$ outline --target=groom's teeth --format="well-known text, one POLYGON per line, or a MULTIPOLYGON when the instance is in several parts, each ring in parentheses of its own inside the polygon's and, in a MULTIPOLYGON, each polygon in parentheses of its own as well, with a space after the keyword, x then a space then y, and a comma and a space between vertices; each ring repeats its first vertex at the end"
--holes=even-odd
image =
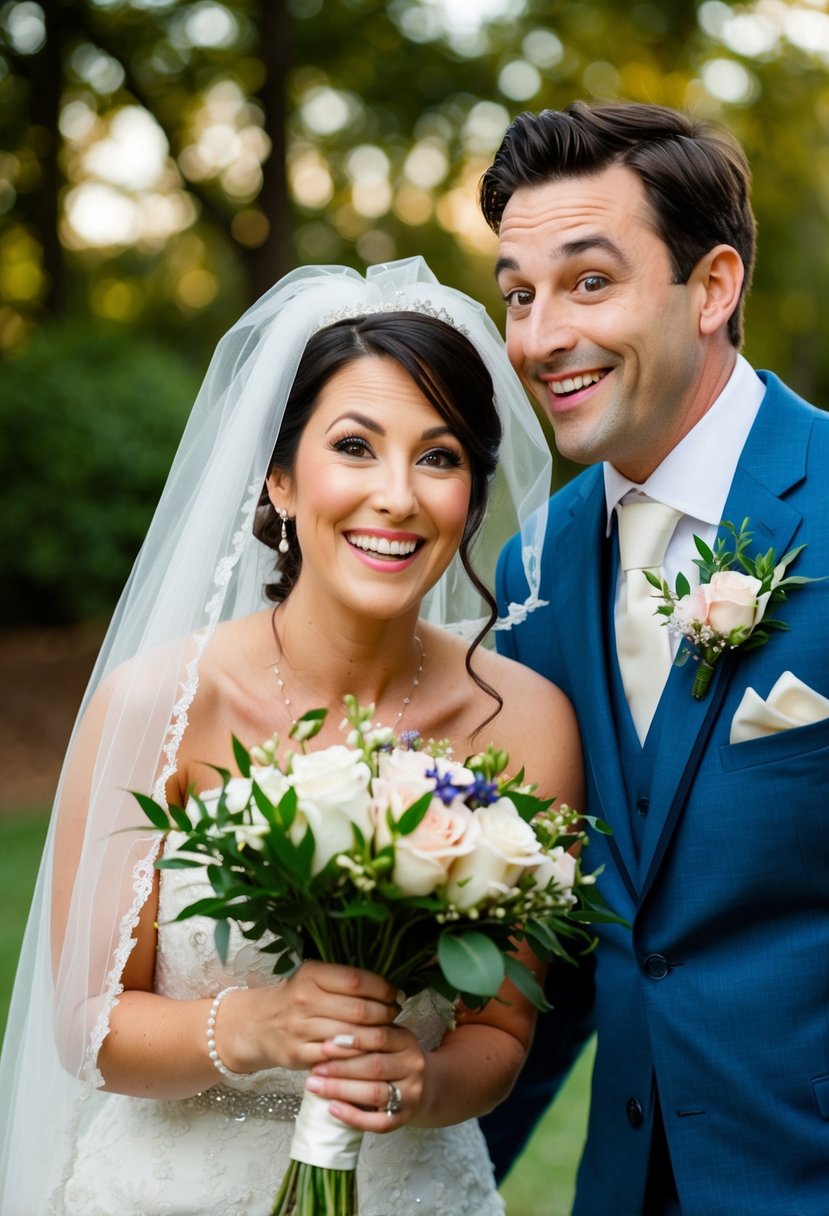
POLYGON ((572 392, 599 381, 602 377, 602 372, 596 372, 569 377, 561 381, 554 382, 550 382, 550 386, 554 395, 562 395, 572 392))
POLYGON ((364 551, 377 553, 386 556, 407 556, 414 552, 417 542, 413 540, 389 540, 383 537, 355 534, 349 534, 349 542, 364 551))

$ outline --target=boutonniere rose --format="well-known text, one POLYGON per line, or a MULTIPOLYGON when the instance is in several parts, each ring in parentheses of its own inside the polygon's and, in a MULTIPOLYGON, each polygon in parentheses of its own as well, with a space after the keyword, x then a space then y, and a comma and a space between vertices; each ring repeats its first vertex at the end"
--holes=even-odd
POLYGON ((692 590, 688 578, 680 572, 674 589, 649 571, 644 572, 649 581, 659 592, 664 602, 655 611, 665 617, 665 624, 690 644, 680 649, 675 662, 682 666, 691 655, 699 662, 691 690, 694 698, 703 699, 707 692, 715 664, 725 652, 738 648, 751 649, 767 643, 770 629, 787 630, 789 626, 783 621, 765 616, 769 605, 786 599, 789 590, 820 579, 785 574, 787 569, 806 546, 801 544, 778 559, 773 549, 751 558, 746 555, 752 535, 746 518, 738 530, 727 520, 721 525, 733 539, 733 548, 725 537, 718 537, 713 551, 696 535, 693 540, 700 555, 694 563, 700 570, 700 585, 692 590))

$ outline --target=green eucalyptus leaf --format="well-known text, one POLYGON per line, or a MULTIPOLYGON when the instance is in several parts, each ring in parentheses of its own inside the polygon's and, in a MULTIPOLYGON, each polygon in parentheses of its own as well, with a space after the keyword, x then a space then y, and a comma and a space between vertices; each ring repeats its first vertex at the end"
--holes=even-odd
POLYGON ((440 936, 437 953, 439 964, 448 983, 455 986, 459 991, 486 998, 494 997, 503 982, 505 972, 504 958, 497 946, 483 933, 474 930, 458 933, 446 929, 440 936))
POLYGON ((527 966, 513 954, 509 953, 504 958, 506 976, 523 995, 540 1011, 549 1011, 552 1007, 545 997, 543 989, 527 966))

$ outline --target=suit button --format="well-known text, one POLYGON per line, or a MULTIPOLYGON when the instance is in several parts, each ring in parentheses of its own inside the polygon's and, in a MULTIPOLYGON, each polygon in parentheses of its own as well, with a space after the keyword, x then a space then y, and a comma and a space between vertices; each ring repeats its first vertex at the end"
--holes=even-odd
POLYGON ((639 814, 643 816, 647 816, 649 809, 649 798, 645 797, 640 797, 636 803, 636 809, 639 814))
POLYGON ((655 980, 660 980, 666 977, 670 969, 670 965, 667 959, 660 954, 649 954, 644 961, 644 969, 646 974, 651 978, 655 980))
POLYGON ((642 1125, 644 1117, 643 1109, 641 1104, 636 1098, 630 1097, 626 1104, 626 1112, 627 1118, 632 1128, 637 1129, 642 1125))

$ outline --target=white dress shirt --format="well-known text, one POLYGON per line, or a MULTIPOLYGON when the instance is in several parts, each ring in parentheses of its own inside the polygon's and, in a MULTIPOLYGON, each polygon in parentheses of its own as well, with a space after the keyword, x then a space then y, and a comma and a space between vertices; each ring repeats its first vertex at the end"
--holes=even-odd
MULTIPOLYGON (((693 563, 698 554, 693 541, 694 533, 711 547, 716 536, 739 458, 765 393, 765 386, 745 359, 738 354, 733 372, 720 395, 699 421, 642 484, 632 482, 606 461, 603 466, 607 513, 607 530, 610 535, 614 512, 619 504, 645 497, 667 504, 683 513, 667 549, 663 567, 668 584, 673 588, 677 574, 683 571, 693 588, 699 581, 699 570, 693 563)), ((621 572, 617 584, 617 609, 622 581, 621 572)), ((680 640, 672 635, 674 653, 680 640)), ((731 521, 739 528, 742 518, 731 521)))

